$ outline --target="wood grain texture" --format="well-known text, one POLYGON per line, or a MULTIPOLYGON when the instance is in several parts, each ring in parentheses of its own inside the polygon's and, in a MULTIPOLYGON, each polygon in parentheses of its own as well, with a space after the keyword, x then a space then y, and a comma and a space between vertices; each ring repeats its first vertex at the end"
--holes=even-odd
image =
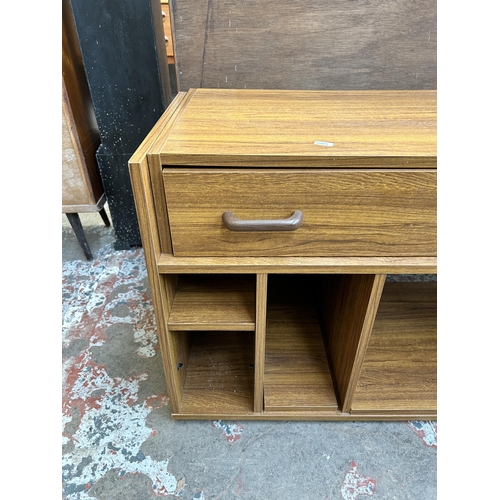
MULTIPOLYGON (((171 241, 169 223, 164 192, 161 186, 162 182, 161 165, 158 155, 148 154, 148 162, 149 174, 152 180, 151 184, 158 229, 158 235, 162 252, 168 253, 172 253, 172 245, 171 241)), ((149 143, 143 142, 130 161, 133 162, 136 155, 146 155, 161 139, 161 132, 169 129, 172 125, 178 112, 186 102, 187 93, 178 93, 150 133, 152 139, 149 143)))
POLYGON ((164 274, 187 273, 267 273, 298 274, 303 273, 326 274, 422 274, 435 274, 437 270, 437 257, 431 257, 176 257, 163 253, 158 260, 158 271, 164 274))
POLYGON ((189 362, 190 366, 185 380, 182 407, 182 413, 194 414, 201 418, 211 415, 214 419, 223 414, 249 414, 253 412, 254 398, 253 388, 254 380, 254 334, 249 332, 197 332, 193 334, 193 339, 189 362))
POLYGON ((184 362, 184 368, 180 370, 175 369, 180 359, 188 360, 190 335, 180 336, 170 332, 167 326, 167 320, 174 295, 178 277, 174 275, 160 275, 157 266, 157 262, 162 252, 159 234, 155 203, 153 198, 152 181, 150 175, 150 167, 147 154, 157 138, 163 127, 167 126, 172 114, 167 110, 149 133, 129 160, 129 169, 133 193, 141 236, 155 314, 157 330, 163 365, 173 412, 179 412, 182 398, 182 390, 187 369, 188 362, 184 362))
MULTIPOLYGON (((366 350, 370 337, 377 312, 382 291, 385 283, 386 275, 375 275, 373 278, 373 283, 367 300, 358 343, 355 355, 353 359, 353 364, 350 370, 350 375, 343 400, 341 408, 344 413, 351 409, 353 396, 360 374, 362 368, 366 350)), ((363 310, 359 311, 357 312, 363 314, 363 310)), ((351 317, 351 322, 355 319, 351 317)), ((354 311, 350 310, 348 314, 354 311)))
POLYGON ((190 98, 172 128, 165 130, 163 146, 160 152, 163 165, 269 167, 275 166, 292 167, 358 167, 367 166, 402 168, 436 167, 436 91, 294 91, 190 89, 190 98))
POLYGON ((72 207, 83 206, 81 207, 95 206, 98 202, 93 192, 86 166, 85 159, 76 131, 75 125, 63 83, 62 114, 62 212, 77 213, 79 212, 72 207))
POLYGON ((437 332, 436 283, 423 283, 386 283, 372 331, 352 405, 352 412, 396 411, 407 412, 414 410, 436 412, 437 384, 437 332))
POLYGON ((164 169, 163 173, 174 255, 179 256, 416 256, 436 256, 436 172, 431 170, 326 170, 208 169, 164 169), (303 212, 303 223, 296 231, 238 232, 228 230, 222 220, 222 213, 230 211, 243 220, 262 219, 285 219, 296 210, 303 212))
POLYGON ((180 372, 176 370, 177 358, 179 354, 183 357, 189 348, 188 343, 190 338, 186 337, 183 345, 171 336, 166 323, 171 303, 173 299, 172 288, 176 277, 172 275, 167 276, 158 274, 156 262, 160 253, 160 245, 158 233, 146 156, 137 155, 129 166, 134 199, 137 209, 138 219, 153 302, 159 343, 162 356, 162 360, 173 411, 179 413, 182 396, 182 389, 185 373, 185 369, 180 372))
POLYGON ((130 166, 157 320, 160 342, 174 418, 310 420, 399 420, 435 417, 428 374, 435 345, 423 347, 435 305, 412 286, 429 284, 394 284, 377 313, 386 273, 436 273, 435 240, 436 198, 435 92, 344 94, 336 104, 335 125, 349 140, 338 148, 318 144, 329 151, 318 153, 303 142, 295 150, 292 141, 327 128, 331 120, 320 113, 331 104, 321 101, 319 93, 265 95, 261 93, 229 94, 224 109, 222 93, 213 102, 208 91, 191 90, 172 105, 130 162, 130 166), (304 211, 303 226, 285 234, 269 232, 222 234, 222 213, 229 210, 242 219, 286 218, 294 209, 304 211), (319 293, 321 325, 326 338, 326 349, 313 301, 313 289, 319 293), (393 332, 398 357, 385 355, 391 344, 388 332, 393 332), (235 273, 253 284, 240 290, 235 273), (406 396, 401 393, 412 378, 418 380, 406 396), (396 404, 397 395, 383 396, 384 391, 400 392, 403 403, 396 404), (422 378, 411 375, 422 361, 422 378), (393 391, 394 376, 403 383, 393 391), (324 277, 327 286, 319 288, 316 283, 324 277), (405 337, 394 331, 402 325, 405 337), (290 168, 277 169, 281 162, 290 168), (190 170, 181 165, 192 162, 190 170), (231 239, 243 235, 244 241, 231 239))
POLYGON ((269 296, 267 317, 266 348, 264 387, 265 411, 336 410, 337 404, 329 366, 308 279, 303 276, 297 277, 270 276, 269 285, 269 296))
POLYGON ((264 379, 265 357, 266 335, 267 303, 267 290, 268 278, 267 274, 257 274, 256 279, 256 316, 255 339, 255 368, 254 391, 254 411, 258 413, 262 412, 264 408, 264 379))
MULTIPOLYGON (((352 414, 325 410, 317 411, 303 410, 301 411, 269 411, 261 413, 253 413, 241 411, 217 413, 216 418, 222 420, 241 420, 256 421, 260 420, 273 421, 396 421, 419 420, 436 420, 436 412, 377 412, 352 414)), ((175 420, 214 420, 214 414, 208 413, 173 413, 171 417, 175 420)))
POLYGON ((353 2, 348 0, 305 2, 301 1, 273 2, 254 0, 247 2, 235 2, 231 0, 172 0, 175 40, 181 91, 191 87, 297 89, 435 89, 437 82, 437 5, 435 0, 408 2, 378 0, 353 2))
POLYGON ((155 207, 155 214, 157 219, 158 229, 158 233, 162 252, 172 254, 173 250, 169 220, 169 214, 166 208, 166 204, 164 191, 162 192, 159 182, 161 175, 161 164, 157 155, 148 155, 148 164, 152 181, 152 190, 155 207))
POLYGON ((352 396, 358 380, 361 366, 385 279, 385 275, 344 275, 336 279, 334 284, 323 290, 321 318, 327 341, 327 346, 332 366, 340 407, 343 412, 349 411, 352 401, 352 396))
POLYGON ((229 330, 254 331, 256 322, 255 303, 255 277, 247 275, 239 276, 190 275, 181 276, 175 294, 168 321, 169 330, 196 330, 200 331, 215 330, 229 330))

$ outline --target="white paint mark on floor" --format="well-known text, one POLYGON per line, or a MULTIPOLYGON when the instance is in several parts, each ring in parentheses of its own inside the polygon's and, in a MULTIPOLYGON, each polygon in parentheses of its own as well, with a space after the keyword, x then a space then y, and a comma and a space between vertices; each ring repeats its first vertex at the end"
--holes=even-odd
POLYGON ((155 355, 156 337, 151 303, 142 284, 146 277, 144 261, 130 252, 116 252, 107 259, 90 263, 70 263, 63 267, 63 342, 67 346, 78 339, 87 341, 87 347, 80 348, 79 352, 63 360, 63 443, 69 451, 63 455, 63 479, 65 500, 90 500, 89 491, 94 484, 112 470, 121 478, 126 474, 143 474, 151 478, 153 493, 158 496, 172 495, 180 498, 185 490, 178 490, 178 480, 167 470, 168 460, 155 460, 141 452, 141 445, 157 431, 146 425, 146 419, 153 409, 166 405, 169 401, 166 394, 152 395, 144 402, 138 403, 139 383, 148 379, 148 374, 142 373, 126 378, 111 378, 104 367, 93 362, 91 356, 91 348, 102 344, 107 340, 106 331, 112 324, 132 324, 134 328, 134 339, 140 344, 136 354, 150 357, 155 355), (130 315, 124 317, 113 313, 119 305, 126 315, 127 306, 130 310, 130 315), (84 271, 73 268, 83 265, 88 266, 84 271), (79 420, 73 422, 75 414, 79 420))
POLYGON ((351 462, 348 470, 341 486, 341 495, 344 500, 356 500, 360 495, 373 496, 376 488, 376 480, 370 477, 360 475, 358 471, 358 466, 355 462, 351 462))
POLYGON ((411 421, 407 423, 413 431, 421 440, 425 445, 430 447, 437 448, 437 426, 436 422, 430 421, 411 421))
POLYGON ((222 429, 227 442, 231 443, 239 440, 244 429, 242 425, 237 423, 233 424, 229 424, 219 420, 212 422, 212 426, 216 428, 222 429))

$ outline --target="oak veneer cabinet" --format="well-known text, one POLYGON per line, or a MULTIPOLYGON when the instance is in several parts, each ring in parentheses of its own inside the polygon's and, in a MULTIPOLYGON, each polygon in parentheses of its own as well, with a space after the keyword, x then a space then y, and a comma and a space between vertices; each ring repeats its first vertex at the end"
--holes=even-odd
POLYGON ((419 280, 418 275, 436 275, 436 91, 286 91, 195 89, 178 95, 129 161, 131 178, 153 299, 161 350, 174 418, 197 419, 275 419, 290 420, 431 419, 436 417, 436 280, 419 280))

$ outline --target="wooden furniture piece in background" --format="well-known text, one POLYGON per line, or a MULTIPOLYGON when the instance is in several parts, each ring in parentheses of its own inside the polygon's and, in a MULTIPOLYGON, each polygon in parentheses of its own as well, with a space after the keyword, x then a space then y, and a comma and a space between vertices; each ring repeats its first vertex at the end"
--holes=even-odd
POLYGON ((436 275, 436 91, 300 91, 199 89, 180 92, 130 160, 129 166, 155 311, 159 340, 174 418, 318 420, 397 419, 432 419, 436 417, 436 281, 405 282, 404 275, 436 275))
POLYGON ((174 41, 172 25, 172 13, 170 7, 169 0, 161 0, 161 9, 163 21, 163 30, 165 42, 165 46, 167 57, 170 82, 173 97, 177 94, 179 82, 178 79, 178 74, 176 70, 175 53, 174 41))
POLYGON ((68 0, 62 0, 63 27, 62 34, 62 212, 66 214, 87 259, 92 260, 92 253, 80 220, 79 213, 98 211, 106 226, 110 225, 104 206, 106 201, 106 197, 102 184, 95 155, 100 143, 100 138, 90 95, 70 6, 68 0))
POLYGON ((169 5, 169 0, 161 0, 162 15, 163 21, 163 27, 164 33, 167 58, 169 65, 175 63, 175 58, 174 47, 171 23, 171 15, 169 5))
POLYGON ((266 0, 254 0, 250 2, 236 2, 232 0, 169 0, 171 4, 179 91, 186 91, 190 88, 305 89, 369 90, 382 89, 437 89, 437 0, 420 0, 416 2, 377 0, 364 1, 336 0, 270 2, 266 0))

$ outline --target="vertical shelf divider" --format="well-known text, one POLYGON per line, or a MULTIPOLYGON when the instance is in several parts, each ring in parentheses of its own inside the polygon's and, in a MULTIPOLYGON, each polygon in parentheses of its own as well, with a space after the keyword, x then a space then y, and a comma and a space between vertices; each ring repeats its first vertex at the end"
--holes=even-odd
POLYGON ((255 339, 255 368, 254 391, 254 412, 259 413, 263 413, 264 389, 264 372, 265 350, 266 324, 267 300, 267 292, 268 274, 256 274, 256 316, 255 339))
POLYGON ((386 278, 386 275, 378 274, 373 276, 373 280, 366 307, 362 328, 360 333, 358 349, 355 356, 350 379, 346 392, 342 409, 345 412, 350 411, 354 394, 360 375, 362 366, 368 345, 380 301, 386 278))
POLYGON ((332 365, 341 411, 346 412, 350 411, 353 396, 359 377, 361 368, 385 281, 386 276, 382 274, 368 275, 343 275, 339 281, 332 282, 329 291, 324 298, 323 321, 327 334, 327 345, 332 365))

